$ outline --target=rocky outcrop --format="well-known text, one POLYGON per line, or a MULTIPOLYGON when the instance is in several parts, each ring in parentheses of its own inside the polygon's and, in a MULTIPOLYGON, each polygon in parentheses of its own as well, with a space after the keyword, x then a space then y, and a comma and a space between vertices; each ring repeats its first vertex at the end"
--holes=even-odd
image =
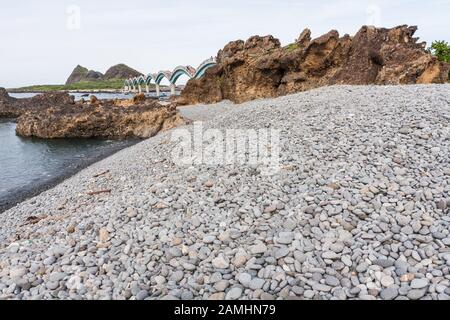
POLYGON ((100 72, 92 70, 90 70, 86 75, 84 79, 84 81, 98 81, 103 79, 104 75, 100 72))
POLYGON ((0 118, 17 118, 17 124, 16 131, 18 135, 25 137, 36 137, 49 139, 58 138, 91 138, 95 137, 116 139, 133 137, 138 138, 147 138, 156 134, 160 131, 169 129, 184 123, 182 117, 177 113, 175 104, 161 105, 157 100, 149 99, 143 95, 139 95, 129 100, 100 100, 93 97, 88 101, 74 101, 74 97, 66 93, 47 93, 38 95, 32 98, 24 99, 16 99, 9 96, 5 89, 0 88, 0 118))
POLYGON ((87 68, 80 66, 82 65, 77 65, 72 72, 66 82, 66 86, 68 84, 76 83, 82 81, 89 71, 87 68))
POLYGON ((69 77, 66 82, 66 85, 80 82, 85 81, 95 81, 100 79, 104 76, 101 73, 93 70, 89 70, 86 68, 79 65, 77 65, 69 77))
POLYGON ((17 104, 17 99, 15 99, 9 96, 5 88, 0 88, 0 118, 16 118, 21 115, 21 110, 20 110, 18 105, 17 104))
POLYGON ((104 80, 115 79, 126 79, 135 77, 139 77, 143 74, 129 67, 124 64, 118 64, 108 69, 103 78, 104 80))
POLYGON ((418 27, 409 27, 405 25, 390 29, 363 26, 353 38, 348 35, 341 36, 334 30, 316 39, 311 40, 311 32, 307 29, 302 32, 296 42, 285 47, 281 47, 279 40, 269 36, 262 37, 256 36, 252 37, 245 42, 241 40, 231 42, 219 51, 217 58, 218 65, 208 70, 203 78, 189 80, 179 100, 181 104, 211 103, 226 99, 236 102, 241 102, 257 98, 272 97, 311 89, 323 86, 340 84, 361 85, 374 84, 383 85, 435 83, 445 83, 448 78, 449 65, 439 61, 425 50, 425 43, 418 43, 418 39, 413 37, 418 27))
POLYGON ((69 95, 65 93, 56 92, 37 95, 31 98, 18 99, 10 97, 7 92, 4 88, 0 88, 0 118, 17 118, 26 113, 27 112, 39 112, 43 109, 51 107, 55 105, 63 105, 74 104, 74 97, 69 95))
POLYGON ((177 113, 175 105, 163 106, 155 100, 148 99, 128 100, 99 100, 93 99, 88 102, 74 102, 68 94, 61 94, 57 97, 53 97, 54 103, 50 106, 28 111, 21 115, 17 121, 16 134, 25 137, 36 137, 49 139, 58 138, 91 138, 95 137, 104 138, 147 138, 155 135, 160 131, 172 128, 185 122, 177 113))
POLYGON ((0 88, 0 104, 3 101, 8 101, 15 100, 14 98, 10 97, 6 89, 4 88, 0 88))

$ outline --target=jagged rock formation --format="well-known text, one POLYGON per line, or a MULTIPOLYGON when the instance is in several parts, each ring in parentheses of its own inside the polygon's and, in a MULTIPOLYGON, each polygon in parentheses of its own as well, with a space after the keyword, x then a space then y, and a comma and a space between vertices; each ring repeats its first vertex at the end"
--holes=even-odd
POLYGON ((73 102, 67 94, 61 93, 57 98, 64 100, 64 103, 55 103, 51 106, 29 111, 20 116, 17 121, 16 134, 25 137, 36 137, 49 139, 58 138, 91 138, 95 137, 106 138, 146 138, 156 135, 159 131, 169 129, 184 123, 183 119, 177 113, 175 105, 162 106, 156 100, 146 99, 131 103, 120 100, 95 100, 94 103, 88 102, 73 102))
POLYGON ((90 70, 86 75, 85 79, 83 80, 88 81, 93 81, 102 80, 104 76, 101 72, 96 71, 92 70, 90 70))
POLYGON ((127 138, 131 137, 146 138, 156 135, 160 131, 169 129, 184 123, 182 117, 177 113, 175 104, 163 106, 157 100, 149 99, 142 95, 129 100, 107 100, 91 99, 87 102, 83 101, 74 102, 74 97, 66 93, 47 93, 38 95, 32 98, 24 99, 10 98, 5 89, 0 88, 0 118, 17 118, 16 134, 24 137, 55 138, 91 138, 95 137, 108 138, 127 138))
POLYGON ((79 65, 72 71, 72 72, 66 82, 66 85, 80 82, 85 81, 95 81, 100 80, 103 78, 103 74, 99 72, 93 70, 89 70, 86 68, 79 65))
POLYGON ((0 102, 5 101, 15 100, 13 99, 15 98, 10 97, 6 89, 4 88, 0 88, 0 102))
POLYGON ((87 68, 80 66, 82 65, 77 65, 74 69, 69 77, 66 82, 66 86, 68 84, 76 83, 82 81, 89 71, 87 68))
POLYGON ((0 88, 0 118, 16 118, 20 115, 21 111, 18 107, 17 102, 16 104, 17 99, 10 97, 7 92, 5 88, 0 88))
POLYGON ((19 117, 27 112, 40 112, 40 110, 56 105, 65 105, 74 103, 74 97, 64 93, 50 93, 42 94, 35 96, 31 98, 17 99, 9 96, 7 92, 4 88, 0 88, 0 118, 10 118, 14 119, 19 117))
POLYGON ((108 69, 103 78, 104 80, 115 79, 127 79, 129 78, 138 77, 142 75, 141 73, 129 67, 124 64, 118 64, 108 69))
POLYGON ((425 43, 417 43, 418 39, 412 37, 418 28, 405 25, 390 29, 363 26, 353 38, 348 35, 341 37, 335 29, 317 39, 311 40, 311 32, 307 29, 301 33, 296 42, 285 47, 281 47, 279 40, 271 36, 261 37, 255 35, 245 42, 241 40, 230 42, 218 53, 216 66, 208 70, 203 78, 189 80, 179 100, 181 104, 211 103, 226 99, 236 102, 241 102, 257 98, 272 97, 311 89, 322 86, 340 84, 362 85, 373 84, 385 85, 394 84, 445 83, 448 78, 449 65, 439 61, 425 50, 425 43))
POLYGON ((143 75, 141 73, 129 67, 124 64, 119 64, 108 69, 104 75, 100 72, 88 69, 79 65, 75 68, 67 80, 65 85, 81 82, 100 81, 104 80, 119 79, 127 79, 131 77, 135 77, 143 75))

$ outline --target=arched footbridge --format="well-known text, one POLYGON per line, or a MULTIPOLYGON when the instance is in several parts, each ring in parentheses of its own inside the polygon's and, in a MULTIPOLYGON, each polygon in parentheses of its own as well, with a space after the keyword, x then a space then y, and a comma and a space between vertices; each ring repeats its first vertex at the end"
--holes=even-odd
POLYGON ((132 78, 125 80, 124 87, 124 92, 128 92, 143 93, 143 87, 148 94, 149 92, 149 85, 153 83, 156 85, 156 93, 159 98, 160 94, 160 84, 163 79, 167 79, 170 83, 171 95, 174 95, 177 81, 182 75, 186 75, 190 79, 197 79, 201 78, 205 74, 206 70, 216 65, 217 63, 215 58, 210 58, 201 63, 198 68, 194 68, 191 66, 180 66, 176 67, 173 71, 161 71, 153 74, 151 73, 146 76, 143 76, 132 78))

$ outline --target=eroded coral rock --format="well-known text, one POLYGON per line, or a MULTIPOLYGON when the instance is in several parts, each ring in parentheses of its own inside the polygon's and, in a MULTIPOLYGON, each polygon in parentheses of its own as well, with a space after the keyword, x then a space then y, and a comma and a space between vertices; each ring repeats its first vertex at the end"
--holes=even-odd
POLYGON ((237 103, 258 98, 271 97, 308 90, 322 86, 341 84, 360 85, 373 84, 384 85, 407 84, 444 83, 448 80, 449 64, 443 63, 426 51, 424 43, 418 43, 418 39, 413 37, 418 28, 405 25, 390 29, 363 26, 353 38, 348 35, 341 36, 335 29, 311 41, 311 33, 308 28, 302 32, 296 42, 285 47, 281 47, 280 42, 271 36, 262 37, 254 36, 245 42, 241 40, 230 42, 218 53, 216 66, 206 71, 205 76, 201 79, 193 79, 188 82, 179 101, 184 104, 213 103, 227 98, 237 103))
POLYGON ((27 99, 15 99, 10 97, 5 90, 0 88, 0 117, 17 118, 16 134, 26 137, 53 138, 90 138, 94 137, 109 138, 147 138, 155 135, 162 130, 167 130, 185 123, 183 118, 177 112, 175 104, 161 105, 158 101, 139 96, 129 100, 100 100, 92 96, 90 101, 74 101, 74 97, 66 93, 46 93, 27 99))

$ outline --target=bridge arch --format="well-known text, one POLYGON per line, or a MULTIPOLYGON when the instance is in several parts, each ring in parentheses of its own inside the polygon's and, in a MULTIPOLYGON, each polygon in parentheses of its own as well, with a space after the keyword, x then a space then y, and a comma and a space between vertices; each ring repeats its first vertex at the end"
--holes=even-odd
POLYGON ((154 75, 154 79, 156 84, 160 85, 161 81, 165 78, 171 83, 170 81, 172 76, 172 73, 169 71, 161 71, 154 75))
POLYGON ((204 76, 206 70, 213 67, 217 65, 216 58, 211 57, 200 64, 198 68, 196 69, 191 66, 179 66, 175 68, 172 72, 168 71, 160 71, 154 74, 147 74, 146 76, 142 75, 138 77, 127 79, 124 84, 125 89, 135 91, 137 88, 141 93, 142 89, 141 85, 145 85, 146 91, 149 92, 149 86, 153 81, 156 85, 157 96, 159 96, 160 86, 163 79, 167 79, 169 83, 171 89, 171 93, 175 94, 176 86, 175 88, 176 83, 181 76, 186 76, 190 79, 198 79, 204 76))
POLYGON ((146 80, 144 76, 142 75, 138 77, 137 80, 138 84, 146 84, 146 80))
POLYGON ((190 79, 191 79, 194 77, 196 70, 191 66, 177 66, 172 73, 171 77, 169 81, 173 84, 177 84, 176 83, 180 76, 185 75, 190 79))
POLYGON ((201 63, 199 67, 197 69, 195 73, 194 78, 197 79, 201 78, 205 74, 206 70, 217 65, 217 63, 214 58, 210 58, 201 63))
POLYGON ((153 75, 152 74, 148 74, 145 79, 145 83, 148 85, 151 84, 152 81, 154 81, 153 75))

